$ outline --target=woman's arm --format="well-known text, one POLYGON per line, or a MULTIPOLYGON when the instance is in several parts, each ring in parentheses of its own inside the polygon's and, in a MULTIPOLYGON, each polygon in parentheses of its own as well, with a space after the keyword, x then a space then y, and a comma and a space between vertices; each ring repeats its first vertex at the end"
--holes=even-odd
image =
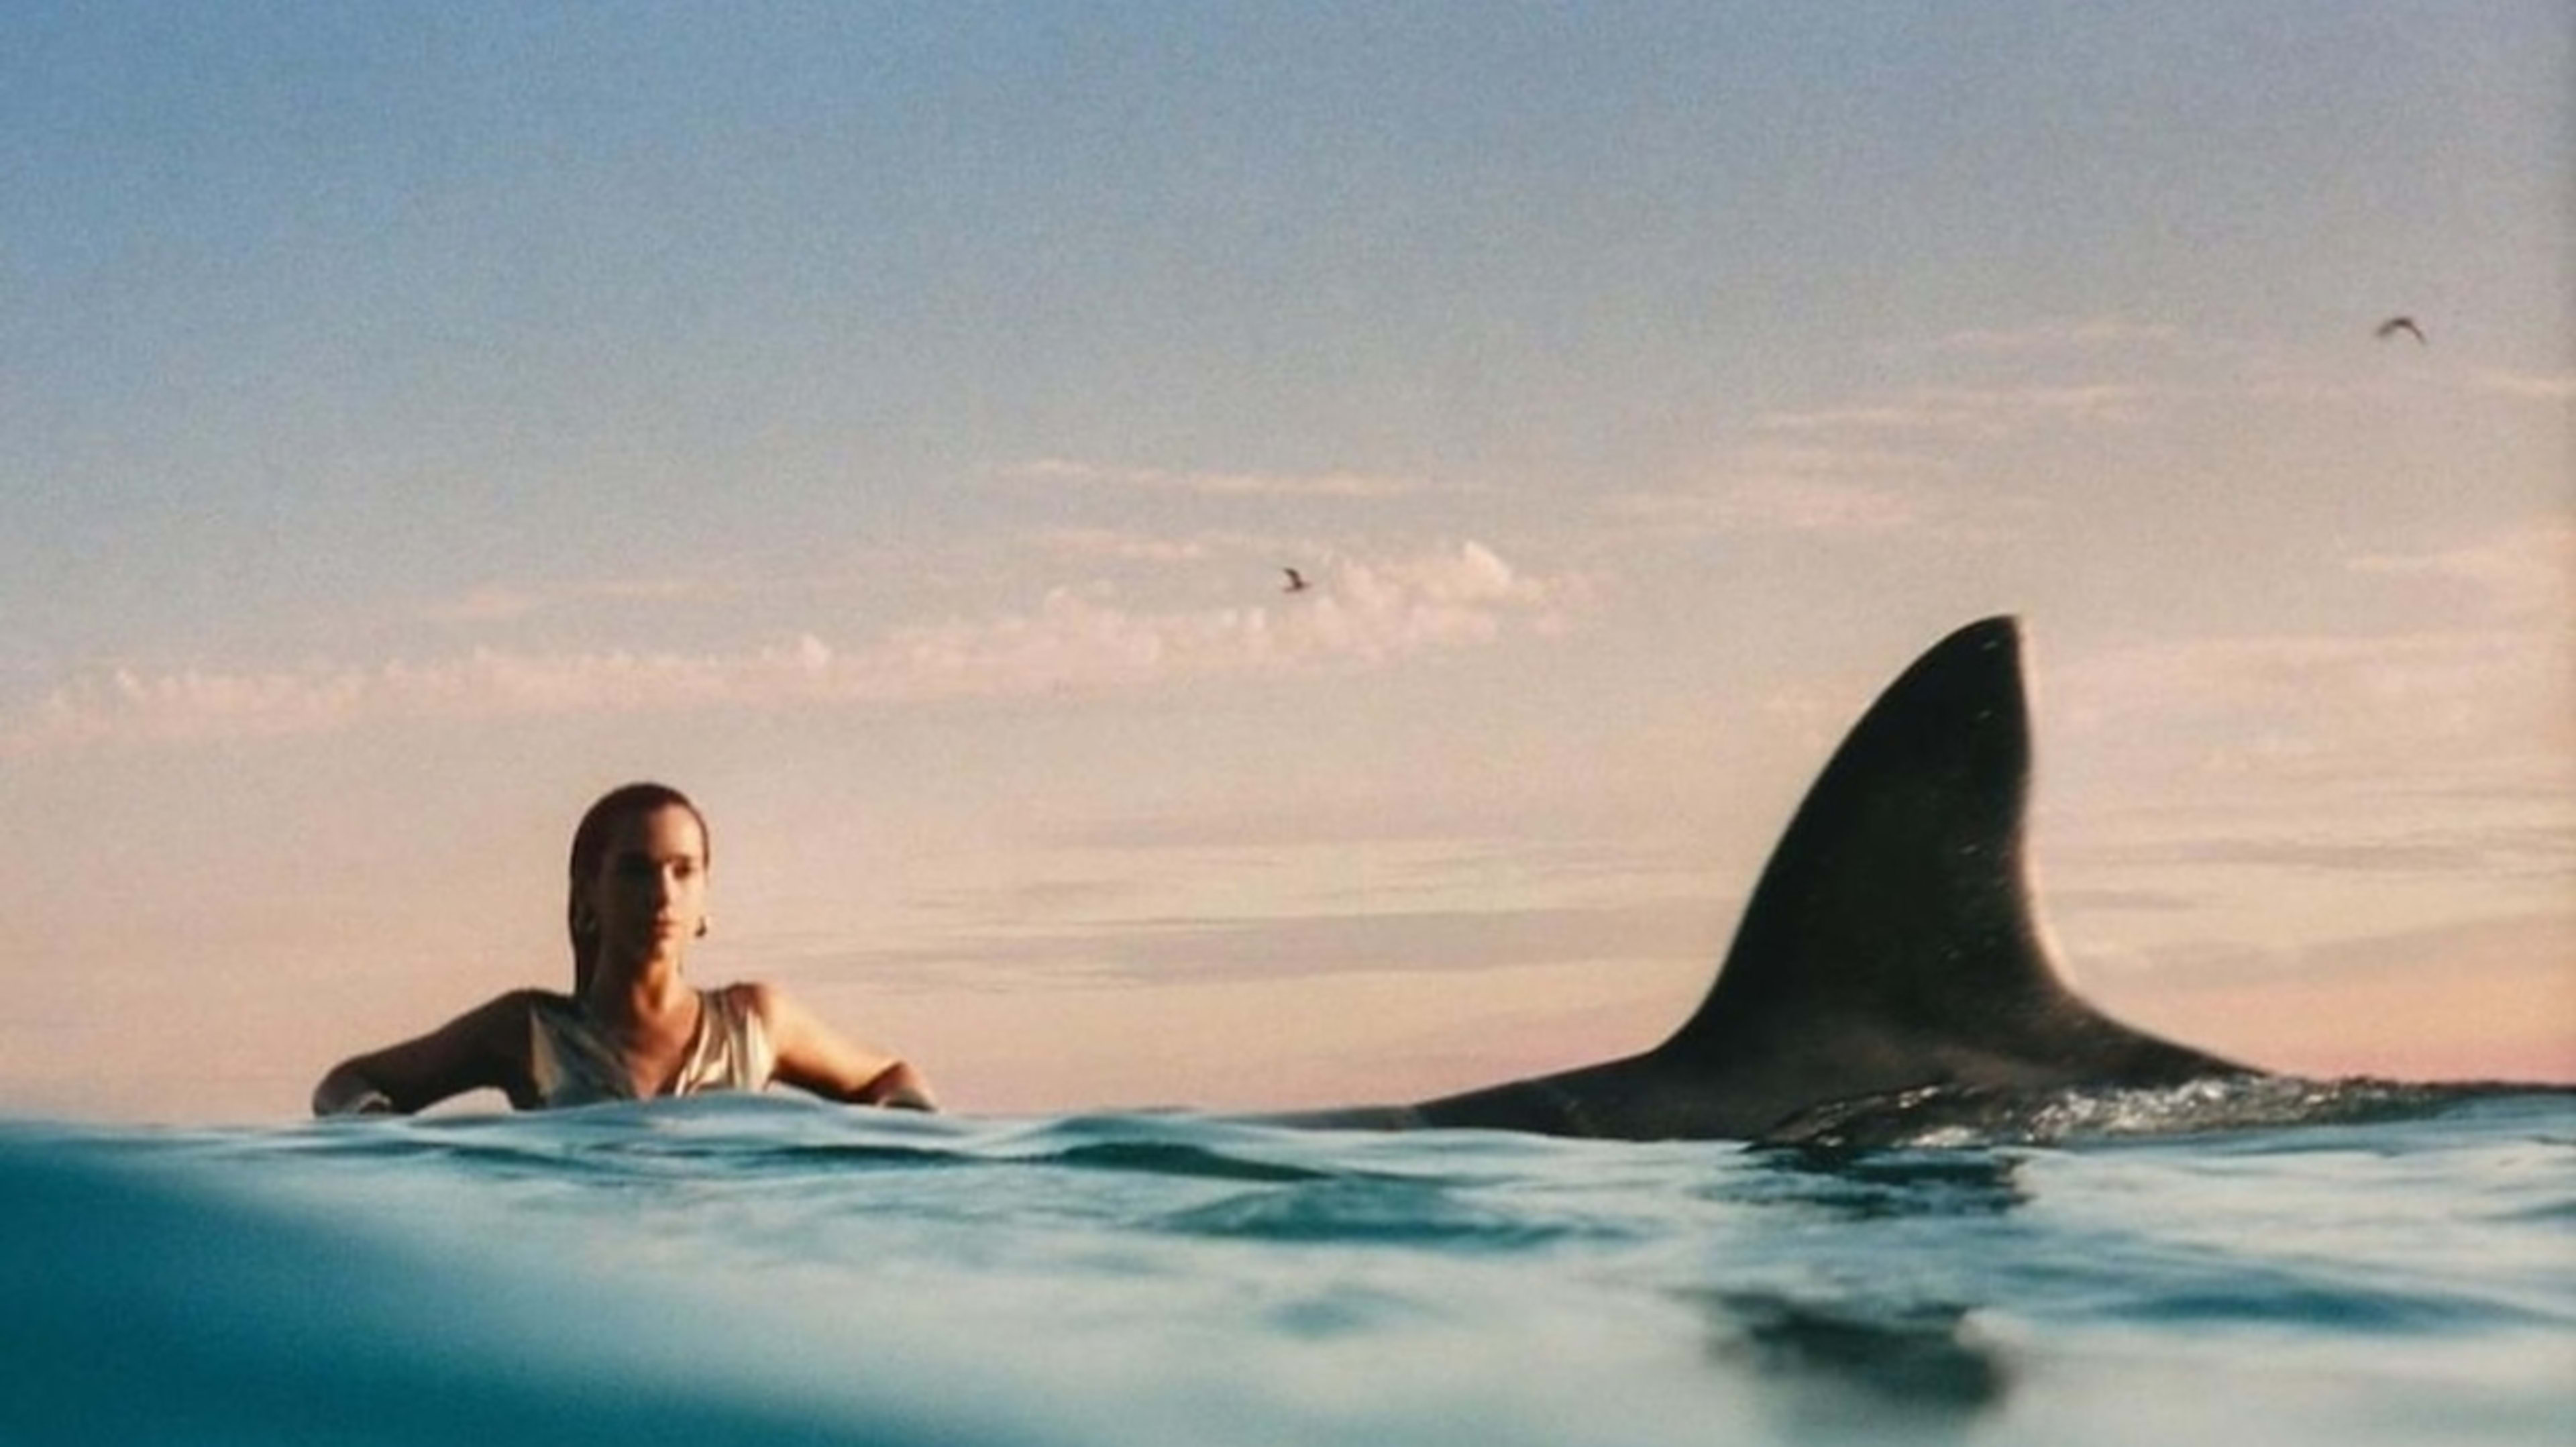
POLYGON ((934 1112, 937 1107, 925 1075, 908 1062, 845 1039, 772 985, 750 984, 753 1008, 763 1023, 775 1055, 774 1078, 831 1100, 934 1112))
POLYGON ((527 1044, 532 991, 518 991, 498 997, 423 1036, 340 1062, 325 1075, 313 1092, 312 1107, 316 1116, 356 1113, 411 1113, 458 1094, 484 1087, 500 1089, 517 1105, 528 1104, 532 1096, 527 1044))

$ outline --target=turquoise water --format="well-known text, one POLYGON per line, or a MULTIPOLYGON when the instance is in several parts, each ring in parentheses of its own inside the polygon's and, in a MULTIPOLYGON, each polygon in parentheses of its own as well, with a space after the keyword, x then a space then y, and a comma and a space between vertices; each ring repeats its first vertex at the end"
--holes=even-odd
POLYGON ((2008 1111, 1899 1101, 1824 1149, 1567 1141, 1473 1132, 1313 1133, 1188 1115, 941 1120, 746 1096, 526 1115, 189 1131, 22 1122, 0 1127, 0 1440, 12 1443, 1599 1443, 1820 1442, 2567 1443, 2576 1427, 2576 1097, 2562 1091, 2490 1095, 2252 1082, 2161 1094, 2066 1096, 2008 1111))

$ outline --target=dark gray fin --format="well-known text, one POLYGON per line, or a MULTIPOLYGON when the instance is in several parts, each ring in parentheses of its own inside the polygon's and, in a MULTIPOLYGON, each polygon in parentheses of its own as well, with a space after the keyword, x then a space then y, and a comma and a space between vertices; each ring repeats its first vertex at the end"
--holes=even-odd
POLYGON ((2024 816, 2032 753, 2016 620, 1997 616, 1965 626, 1935 645, 1897 678, 1858 722, 1812 786, 1766 866, 1709 996, 1653 1057, 1668 1065, 1844 1042, 1893 1066, 1890 1052, 1915 1056, 1918 1081, 1942 1079, 1944 1062, 1968 1068, 2011 1062, 2035 1078, 2183 1078, 2237 1067, 2127 1029, 2090 1008, 2062 986, 2034 914, 2024 851, 2024 816))
POLYGON ((1859 721, 1811 788, 1767 864, 1710 993, 1686 1023, 1654 1051, 1417 1103, 1286 1118, 1285 1123, 1378 1128, 1463 1127, 1638 1139, 1755 1137, 1830 1105, 1934 1086, 1993 1093, 2087 1085, 2159 1085, 2250 1070, 2128 1028, 2095 1010, 2061 984, 2034 916, 2023 851, 2030 745, 2016 622, 1996 617, 1965 627, 1933 647, 1893 683, 1859 721))

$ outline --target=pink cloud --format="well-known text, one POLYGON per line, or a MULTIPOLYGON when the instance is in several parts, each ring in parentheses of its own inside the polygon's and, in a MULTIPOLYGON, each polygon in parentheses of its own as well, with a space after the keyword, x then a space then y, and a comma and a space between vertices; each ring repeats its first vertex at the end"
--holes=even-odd
POLYGON ((1415 654, 1492 644, 1513 630, 1556 632, 1585 601, 1578 579, 1524 576, 1482 544, 1470 542, 1414 557, 1369 562, 1350 559, 1319 571, 1316 588, 1272 605, 1181 611, 1132 611, 1105 588, 1056 588, 1033 611, 897 627, 866 646, 844 650, 811 633, 736 652, 627 651, 532 654, 489 648, 440 659, 263 671, 182 670, 151 675, 123 669, 73 678, 0 730, 0 751, 20 755, 107 742, 163 742, 324 732, 386 717, 494 718, 720 707, 755 708, 827 702, 898 704, 947 698, 1132 688, 1188 677, 1387 664, 1415 654))

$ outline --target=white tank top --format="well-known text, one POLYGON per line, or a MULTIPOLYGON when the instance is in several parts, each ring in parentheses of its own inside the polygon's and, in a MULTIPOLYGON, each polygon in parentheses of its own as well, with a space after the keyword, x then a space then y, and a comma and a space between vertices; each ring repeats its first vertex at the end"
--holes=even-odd
MULTIPOLYGON (((546 997, 531 1006, 531 1073, 539 1098, 549 1108, 638 1098, 632 1076, 619 1052, 577 1002, 567 997, 546 997)), ((696 992, 701 1006, 698 1026, 666 1093, 674 1096, 721 1090, 758 1091, 768 1084, 775 1066, 774 1051, 757 1014, 750 1008, 750 992, 738 986, 696 992)))

